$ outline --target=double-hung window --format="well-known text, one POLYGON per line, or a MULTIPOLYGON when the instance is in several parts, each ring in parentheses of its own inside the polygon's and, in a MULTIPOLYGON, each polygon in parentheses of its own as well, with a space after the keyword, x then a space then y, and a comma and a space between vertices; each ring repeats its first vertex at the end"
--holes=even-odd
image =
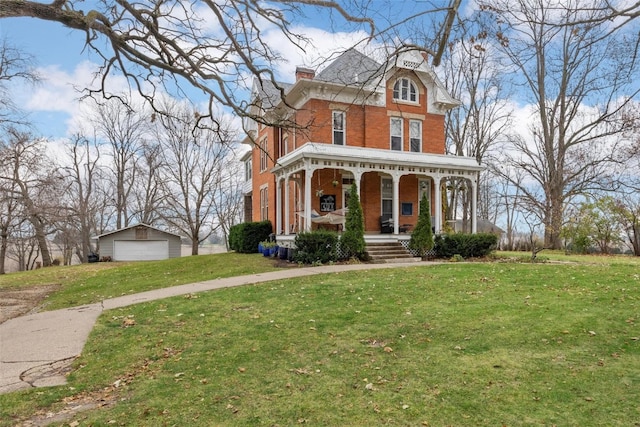
POLYGON ((260 142, 259 146, 260 154, 260 172, 263 172, 267 170, 268 166, 268 140, 266 137, 260 142))
POLYGON ((268 220, 268 210, 269 204, 268 197, 269 195, 268 186, 264 186, 260 188, 260 220, 268 220))
POLYGON ((402 151, 403 147, 403 120, 400 118, 391 117, 390 122, 390 146, 391 150, 402 151))
POLYGON ((332 111, 333 144, 338 145, 345 145, 345 123, 346 115, 344 111, 332 111))
POLYGON ((252 177, 252 163, 251 158, 244 162, 246 163, 244 164, 245 168, 245 181, 251 181, 252 177))
POLYGON ((412 152, 422 152, 422 122, 418 120, 409 120, 409 128, 410 150, 412 152))
POLYGON ((393 210, 393 180, 388 178, 381 178, 381 214, 388 218, 392 216, 393 210))

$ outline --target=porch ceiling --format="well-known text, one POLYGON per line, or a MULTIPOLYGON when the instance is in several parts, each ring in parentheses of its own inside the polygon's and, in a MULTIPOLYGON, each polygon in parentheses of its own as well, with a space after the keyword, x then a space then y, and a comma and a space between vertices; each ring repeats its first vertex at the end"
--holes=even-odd
POLYGON ((418 153, 336 145, 330 144, 309 142, 279 159, 272 171, 276 176, 280 176, 306 169, 340 168, 347 169, 359 169, 363 171, 376 171, 385 172, 399 171, 403 173, 461 175, 466 175, 480 171, 485 168, 474 159, 467 157, 418 153))

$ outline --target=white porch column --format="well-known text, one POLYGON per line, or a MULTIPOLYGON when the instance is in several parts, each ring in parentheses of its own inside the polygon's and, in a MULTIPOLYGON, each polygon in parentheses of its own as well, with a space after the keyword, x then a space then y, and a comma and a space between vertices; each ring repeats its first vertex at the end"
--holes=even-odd
POLYGON ((435 199, 434 204, 435 215, 434 216, 434 223, 433 225, 436 233, 440 233, 443 229, 442 224, 442 205, 441 182, 441 175, 433 175, 435 189, 434 196, 435 199))
POLYGON ((308 232, 311 231, 311 187, 313 171, 309 166, 305 166, 305 173, 304 196, 304 220, 305 222, 304 227, 304 231, 308 232))
POLYGON ((392 208, 393 224, 394 230, 393 234, 399 234, 399 219, 400 215, 399 204, 399 183, 401 175, 398 172, 391 174, 392 178, 393 193, 392 200, 392 208))
POLYGON ((290 174, 286 173, 284 181, 284 216, 285 214, 284 223, 284 235, 290 235, 290 194, 290 188, 289 180, 290 174))
POLYGON ((276 185, 275 189, 276 197, 276 225, 275 230, 276 236, 282 232, 282 212, 281 208, 282 200, 281 202, 282 196, 280 187, 282 180, 278 177, 276 177, 276 185))
POLYGON ((477 178, 477 174, 475 178, 471 180, 472 194, 472 210, 471 214, 472 226, 472 231, 471 229, 472 234, 476 234, 477 232, 477 178))
POLYGON ((363 173, 359 170, 355 171, 352 171, 352 172, 354 176, 354 183, 356 184, 357 192, 360 201, 361 199, 361 193, 360 189, 361 185, 361 180, 363 173))

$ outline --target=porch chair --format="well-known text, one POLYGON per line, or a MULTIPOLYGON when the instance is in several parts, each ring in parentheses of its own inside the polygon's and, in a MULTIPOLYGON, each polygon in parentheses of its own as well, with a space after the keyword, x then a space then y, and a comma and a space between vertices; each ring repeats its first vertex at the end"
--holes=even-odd
MULTIPOLYGON (((393 233, 394 229, 393 218, 389 214, 380 216, 380 233, 386 234, 393 233)), ((399 226, 399 233, 405 233, 409 231, 410 224, 403 224, 399 226)))
POLYGON ((380 232, 384 234, 393 233, 393 220, 391 216, 387 214, 385 215, 380 216, 380 232))

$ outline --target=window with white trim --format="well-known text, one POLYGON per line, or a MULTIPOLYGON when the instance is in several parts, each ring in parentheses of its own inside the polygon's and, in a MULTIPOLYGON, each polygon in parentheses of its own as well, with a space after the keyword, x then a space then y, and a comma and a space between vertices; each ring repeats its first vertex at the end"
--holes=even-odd
POLYGON ((249 159, 245 161, 245 181, 251 181, 252 177, 252 161, 253 160, 249 159))
POLYGON ((415 84, 411 79, 405 77, 397 80, 394 85, 393 90, 393 99, 396 100, 409 102, 416 103, 418 102, 417 93, 418 93, 417 88, 415 84))
POLYGON ((409 120, 409 128, 410 150, 412 152, 422 152, 422 122, 418 120, 409 120))
POLYGON ((259 148, 260 150, 260 172, 266 171, 268 167, 268 141, 266 137, 260 142, 259 148))
POLYGON ((391 117, 390 122, 390 146, 391 150, 402 151, 403 147, 403 120, 400 118, 391 117))
POLYGON ((260 220, 264 221, 269 219, 268 216, 268 186, 265 186, 260 188, 260 220))
POLYGON ((381 215, 391 217, 393 212, 393 180, 390 178, 381 178, 381 215))
POLYGON ((346 115, 344 111, 332 111, 333 144, 338 145, 345 145, 345 125, 346 115))

